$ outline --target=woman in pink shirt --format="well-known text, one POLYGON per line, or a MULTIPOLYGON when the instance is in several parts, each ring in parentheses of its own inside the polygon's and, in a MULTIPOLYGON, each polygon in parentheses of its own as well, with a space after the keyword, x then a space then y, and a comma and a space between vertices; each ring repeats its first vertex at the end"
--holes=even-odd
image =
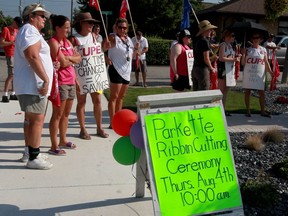
POLYGON ((74 48, 70 41, 66 39, 70 30, 70 22, 68 18, 64 16, 60 15, 51 15, 50 20, 51 18, 52 27, 56 34, 50 39, 48 43, 50 47, 51 55, 54 62, 59 61, 60 67, 57 72, 58 76, 58 81, 59 91, 61 103, 60 108, 53 104, 53 112, 50 121, 49 125, 51 144, 51 149, 47 152, 54 155, 66 155, 66 152, 61 148, 75 149, 76 145, 68 141, 67 142, 66 134, 68 126, 68 118, 72 107, 73 101, 76 95, 76 76, 74 68, 74 64, 80 63, 81 59, 80 54, 74 52, 74 48), (60 139, 59 144, 57 140, 58 128, 60 133, 60 139))

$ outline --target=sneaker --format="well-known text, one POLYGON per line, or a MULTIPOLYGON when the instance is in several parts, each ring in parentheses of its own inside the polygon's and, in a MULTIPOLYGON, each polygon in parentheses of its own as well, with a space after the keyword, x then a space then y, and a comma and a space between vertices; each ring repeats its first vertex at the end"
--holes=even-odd
POLYGON ((2 102, 5 103, 9 103, 9 101, 8 96, 2 96, 2 102))
MULTIPOLYGON (((26 162, 27 163, 29 159, 29 154, 27 153, 23 153, 23 154, 22 158, 18 159, 22 162, 26 162)), ((48 155, 46 154, 39 153, 38 157, 40 157, 45 160, 49 159, 48 155)))
POLYGON ((22 157, 20 159, 21 162, 26 162, 27 163, 29 159, 29 154, 27 153, 23 153, 22 157))
POLYGON ((26 167, 32 169, 38 169, 45 170, 49 169, 54 165, 48 161, 44 160, 43 158, 38 155, 37 158, 31 161, 31 160, 28 161, 26 167))
POLYGON ((15 95, 10 95, 10 96, 9 100, 18 100, 17 96, 14 94, 15 95))

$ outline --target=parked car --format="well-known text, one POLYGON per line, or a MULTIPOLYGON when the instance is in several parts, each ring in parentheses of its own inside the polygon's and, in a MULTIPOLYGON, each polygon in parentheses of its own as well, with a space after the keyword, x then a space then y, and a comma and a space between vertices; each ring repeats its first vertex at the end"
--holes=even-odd
POLYGON ((286 35, 278 35, 274 37, 274 41, 275 43, 280 49, 277 50, 276 55, 281 72, 284 66, 285 60, 285 56, 288 45, 288 36, 286 35))

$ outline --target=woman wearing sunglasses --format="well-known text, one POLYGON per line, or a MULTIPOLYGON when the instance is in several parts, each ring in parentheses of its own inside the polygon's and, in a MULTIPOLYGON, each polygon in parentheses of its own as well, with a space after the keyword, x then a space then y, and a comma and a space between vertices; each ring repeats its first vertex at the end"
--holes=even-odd
MULTIPOLYGON (((240 61, 240 56, 236 56, 234 51, 232 47, 232 44, 235 40, 235 34, 231 31, 226 29, 223 33, 223 38, 222 36, 223 41, 219 46, 219 57, 217 65, 218 67, 218 86, 221 91, 223 95, 223 96, 222 100, 224 109, 225 109, 227 93, 228 93, 229 87, 234 86, 236 86, 235 71, 235 63, 236 61, 240 61)), ((231 116, 231 114, 227 112, 225 112, 226 117, 227 116, 231 116)))
POLYGON ((110 118, 110 128, 112 128, 112 121, 114 114, 118 111, 122 109, 123 100, 129 85, 130 81, 132 66, 132 62, 133 56, 135 56, 139 47, 139 42, 134 46, 132 40, 127 36, 128 28, 128 21, 123 18, 118 18, 115 24, 115 34, 110 34, 109 37, 110 47, 108 51, 108 57, 110 61, 108 72, 110 80, 110 96, 108 105, 108 109, 110 118))
POLYGON ((251 117, 250 102, 251 90, 258 90, 259 98, 259 102, 261 111, 260 115, 264 117, 271 117, 270 113, 265 110, 265 83, 266 71, 268 71, 273 77, 273 73, 269 64, 267 56, 267 52, 265 48, 259 45, 264 40, 261 34, 257 32, 254 32, 251 37, 251 41, 252 43, 250 47, 246 49, 243 49, 241 63, 244 67, 243 78, 243 87, 245 90, 245 95, 246 115, 247 117, 251 117))

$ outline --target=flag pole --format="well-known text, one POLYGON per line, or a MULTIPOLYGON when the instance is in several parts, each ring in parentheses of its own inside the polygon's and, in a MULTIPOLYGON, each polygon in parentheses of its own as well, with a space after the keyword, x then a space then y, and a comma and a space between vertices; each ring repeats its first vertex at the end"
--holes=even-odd
MULTIPOLYGON (((134 24, 132 17, 131 11, 130 10, 130 6, 128 0, 126 0, 128 8, 128 10, 130 18, 133 31, 135 39, 136 39, 136 42, 139 42, 138 38, 137 38, 135 29, 134 24)), ((139 59, 138 55, 138 52, 137 54, 136 59, 136 61, 138 57, 139 59)), ((141 68, 141 64, 140 67, 140 71, 142 74, 141 68)), ((139 51, 138 49, 137 53, 138 51, 139 51)))
POLYGON ((131 21, 133 32, 137 42, 138 42, 138 40, 136 36, 136 33, 133 21, 130 9, 130 6, 128 0, 126 0, 128 8, 129 14, 131 21))
POLYGON ((190 5, 191 9, 198 24, 199 24, 199 21, 193 8, 191 4, 190 5))
POLYGON ((100 14, 102 23, 104 28, 105 35, 107 39, 108 43, 109 41, 109 40, 106 28, 104 21, 102 12, 100 6, 99 1, 97 0, 97 2, 99 9, 100 14))

